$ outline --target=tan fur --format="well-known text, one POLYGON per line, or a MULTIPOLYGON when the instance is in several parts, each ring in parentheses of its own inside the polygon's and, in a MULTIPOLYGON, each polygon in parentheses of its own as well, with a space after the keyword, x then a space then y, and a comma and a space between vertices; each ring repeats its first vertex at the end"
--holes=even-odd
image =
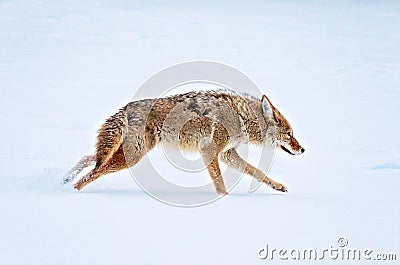
POLYGON ((239 145, 249 143, 281 149, 291 154, 299 154, 305 151, 293 136, 292 129, 287 121, 264 95, 261 100, 250 96, 224 91, 198 91, 157 99, 147 99, 131 102, 114 115, 109 118, 100 129, 98 135, 95 155, 82 159, 69 173, 64 180, 65 183, 72 181, 79 172, 85 167, 95 163, 95 168, 75 183, 75 188, 80 190, 85 186, 103 175, 133 166, 149 151, 156 145, 161 143, 184 150, 197 151, 201 154, 218 193, 226 194, 226 190, 219 167, 219 158, 229 166, 238 169, 277 190, 288 191, 285 186, 269 178, 260 170, 249 164, 240 157, 235 149, 239 145))

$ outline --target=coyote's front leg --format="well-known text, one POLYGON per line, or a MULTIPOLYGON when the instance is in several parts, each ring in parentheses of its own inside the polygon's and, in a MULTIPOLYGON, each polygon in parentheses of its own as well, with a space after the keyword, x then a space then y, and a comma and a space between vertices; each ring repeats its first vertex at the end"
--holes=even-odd
POLYGON ((217 157, 212 160, 212 161, 207 167, 209 173, 214 183, 216 189, 219 194, 227 194, 226 188, 221 174, 219 165, 218 158, 217 157))
POLYGON ((215 145, 212 141, 202 147, 200 150, 203 159, 205 164, 206 164, 208 172, 212 179, 217 192, 220 194, 227 194, 226 188, 223 180, 219 165, 217 150, 215 145))
POLYGON ((286 192, 288 191, 286 187, 282 184, 275 181, 266 176, 262 171, 248 163, 242 158, 241 158, 237 152, 234 148, 232 148, 222 153, 221 154, 221 160, 229 166, 245 173, 257 179, 258 181, 263 182, 270 186, 272 188, 279 191, 286 192))

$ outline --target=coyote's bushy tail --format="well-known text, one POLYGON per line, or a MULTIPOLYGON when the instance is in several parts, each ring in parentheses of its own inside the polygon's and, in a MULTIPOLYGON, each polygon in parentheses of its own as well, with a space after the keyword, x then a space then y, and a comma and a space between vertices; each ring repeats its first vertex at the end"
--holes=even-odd
POLYGON ((115 114, 108 118, 98 131, 98 134, 96 148, 96 164, 95 168, 100 167, 103 163, 107 162, 120 147, 123 142, 124 135, 126 131, 128 122, 126 112, 126 108, 124 107, 119 111, 115 114))

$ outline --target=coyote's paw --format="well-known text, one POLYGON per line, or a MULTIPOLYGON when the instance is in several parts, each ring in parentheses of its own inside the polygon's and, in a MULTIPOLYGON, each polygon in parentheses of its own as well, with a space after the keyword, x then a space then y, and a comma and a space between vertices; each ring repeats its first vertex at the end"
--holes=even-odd
POLYGON ((288 192, 288 190, 286 186, 280 183, 272 181, 269 181, 267 184, 272 188, 275 190, 283 192, 288 192))
POLYGON ((84 186, 78 183, 74 185, 74 189, 78 191, 80 191, 83 187, 84 186))
POLYGON ((217 189, 217 193, 221 195, 226 195, 229 193, 224 189, 217 189))

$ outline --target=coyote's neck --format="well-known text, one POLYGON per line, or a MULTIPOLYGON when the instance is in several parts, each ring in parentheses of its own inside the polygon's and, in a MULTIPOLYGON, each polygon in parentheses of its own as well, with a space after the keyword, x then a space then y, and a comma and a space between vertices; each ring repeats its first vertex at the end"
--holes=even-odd
POLYGON ((247 103, 250 108, 248 111, 250 115, 245 115, 244 118, 245 129, 247 133, 248 139, 251 144, 259 145, 261 146, 265 145, 265 141, 267 140, 267 134, 268 122, 263 115, 261 101, 255 98, 246 98, 247 103))

